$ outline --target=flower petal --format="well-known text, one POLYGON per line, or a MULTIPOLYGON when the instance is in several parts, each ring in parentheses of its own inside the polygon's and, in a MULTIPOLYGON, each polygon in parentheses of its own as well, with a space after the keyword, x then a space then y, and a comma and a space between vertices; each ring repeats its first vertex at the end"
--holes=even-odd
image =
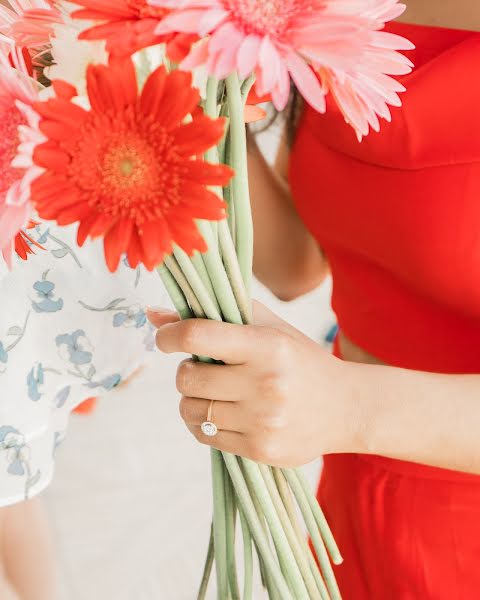
POLYGON ((225 129, 225 119, 212 119, 204 115, 197 115, 192 122, 181 126, 173 134, 174 143, 180 153, 187 157, 203 154, 210 148, 218 143, 224 135, 225 129))
POLYGON ((193 161, 189 161, 185 163, 186 169, 185 178, 189 181, 212 186, 226 186, 230 181, 234 173, 232 169, 224 165, 220 165, 212 164, 197 160, 193 161))
POLYGON ((111 272, 115 272, 117 269, 122 255, 127 251, 134 226, 133 220, 127 218, 123 218, 118 221, 107 233, 104 240, 104 249, 107 266, 111 272))
POLYGON ((285 58, 287 66, 292 77, 300 92, 307 102, 316 110, 321 113, 324 113, 326 109, 325 95, 316 76, 311 68, 294 52, 290 52, 285 58))

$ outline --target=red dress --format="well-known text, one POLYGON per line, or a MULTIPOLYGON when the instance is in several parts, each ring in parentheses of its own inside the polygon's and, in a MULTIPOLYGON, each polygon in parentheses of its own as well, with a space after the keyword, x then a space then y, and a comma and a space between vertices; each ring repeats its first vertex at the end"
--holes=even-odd
MULTIPOLYGON (((291 187, 300 214, 328 257, 333 278, 333 304, 340 326, 348 338, 384 362, 404 368, 443 373, 480 373, 480 34, 393 23, 390 29, 411 39, 418 48, 410 54, 417 70, 402 79, 408 90, 403 96, 403 109, 394 109, 392 124, 384 123, 380 134, 372 133, 360 144, 335 107, 323 116, 306 107, 298 132, 291 163, 291 187)), ((327 457, 318 493, 346 562, 336 570, 344 600, 475 600, 480 597, 480 477, 381 457, 357 455, 333 455, 327 457)))

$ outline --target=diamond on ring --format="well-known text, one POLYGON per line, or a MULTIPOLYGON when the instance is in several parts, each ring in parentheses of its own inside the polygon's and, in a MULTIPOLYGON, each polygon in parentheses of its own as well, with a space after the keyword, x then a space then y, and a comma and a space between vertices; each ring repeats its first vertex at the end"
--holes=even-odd
POLYGON ((213 422, 207 421, 201 425, 201 429, 204 435, 208 436, 209 437, 215 437, 218 432, 218 428, 213 422))

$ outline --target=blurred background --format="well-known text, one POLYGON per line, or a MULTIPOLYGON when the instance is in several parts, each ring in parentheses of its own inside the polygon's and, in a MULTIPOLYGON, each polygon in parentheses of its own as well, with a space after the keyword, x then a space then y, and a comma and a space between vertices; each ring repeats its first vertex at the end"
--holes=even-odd
MULTIPOLYGON (((59 600, 96 600, 113 598, 120 600, 193 600, 196 596, 206 555, 211 519, 211 490, 209 450, 197 444, 181 422, 178 412, 179 397, 175 387, 175 369, 182 356, 167 357, 154 352, 141 373, 126 387, 117 390, 102 399, 93 415, 72 417, 68 436, 58 453, 55 479, 45 496, 56 546, 59 568, 59 600)), ((254 296, 317 341, 322 341, 335 322, 329 307, 330 281, 320 289, 293 303, 285 304, 278 301, 257 283, 254 296)), ((269 158, 274 155, 278 135, 275 128, 262 137, 262 144, 269 158)), ((318 475, 319 464, 308 468, 313 485, 318 475)), ((263 598, 258 591, 255 598, 263 598)), ((215 594, 211 585, 211 598, 215 594)))

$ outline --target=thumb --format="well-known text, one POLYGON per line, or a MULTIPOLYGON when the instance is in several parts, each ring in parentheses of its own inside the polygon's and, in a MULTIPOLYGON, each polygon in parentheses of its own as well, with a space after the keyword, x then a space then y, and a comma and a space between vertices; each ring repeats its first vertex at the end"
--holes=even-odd
POLYGON ((148 307, 147 312, 147 317, 151 324, 158 329, 167 324, 178 322, 180 319, 177 313, 174 311, 160 307, 148 307))

